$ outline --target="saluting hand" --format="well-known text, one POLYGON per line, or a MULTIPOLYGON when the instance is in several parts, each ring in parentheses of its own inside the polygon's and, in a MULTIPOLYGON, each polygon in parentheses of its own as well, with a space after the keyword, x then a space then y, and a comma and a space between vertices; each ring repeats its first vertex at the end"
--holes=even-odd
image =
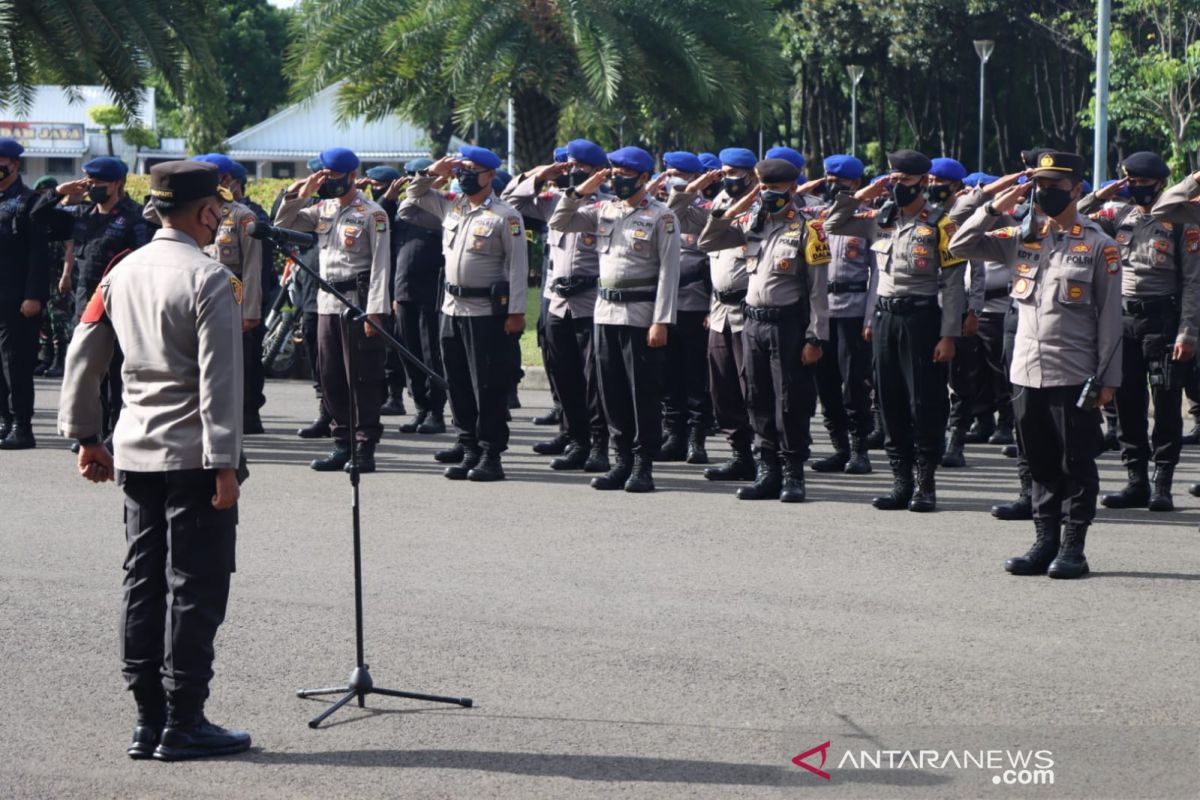
POLYGON ((598 191, 601 185, 610 177, 611 169, 598 169, 582 184, 576 190, 576 194, 580 196, 586 197, 591 195, 598 191))
POLYGON ((299 189, 299 195, 306 198, 316 194, 318 190, 328 177, 330 173, 330 170, 322 169, 309 176, 304 180, 299 189))
POLYGON ((391 182, 381 198, 388 201, 394 201, 398 199, 401 189, 411 180, 407 175, 391 182))
POLYGON ((825 183, 825 178, 822 176, 804 183, 799 186, 796 192, 801 195, 812 194, 825 183))
POLYGON ((88 185, 88 179, 84 178, 71 181, 60 184, 55 187, 55 192, 67 199, 68 203, 78 203, 83 199, 88 185))
POLYGON ((877 181, 864 187, 854 194, 854 198, 861 203, 868 203, 874 199, 887 195, 890 189, 892 178, 889 178, 877 181))
POLYGON ((213 507, 219 510, 225 510, 235 505, 240 496, 240 489, 237 482, 235 469, 225 468, 217 471, 215 483, 215 494, 211 500, 213 507))
POLYGON ((1095 193, 1095 199, 1102 201, 1108 201, 1114 197, 1129 185, 1129 178, 1127 176, 1109 185, 1096 190, 1095 193))
POLYGON ((552 181, 557 177, 566 173, 571 169, 571 165, 566 162, 556 162, 550 164, 539 166, 534 172, 535 184, 540 185, 552 181))
POLYGON ((1019 184, 1011 186, 1002 192, 991 202, 994 209, 1003 214, 1010 214, 1034 185, 1033 181, 1029 181, 1024 184, 1019 184))
POLYGON ((725 217, 736 217, 748 211, 756 201, 758 196, 758 192, 752 189, 746 191, 727 211, 725 217))
POLYGON ((1023 170, 1017 172, 1005 175, 986 185, 983 188, 984 193, 990 197, 994 197, 1001 192, 1016 184, 1020 177, 1027 176, 1032 174, 1032 170, 1023 170))
POLYGON ((698 193, 709 187, 714 183, 723 179, 724 172, 718 169, 709 171, 703 174, 689 183, 686 187, 686 191, 690 193, 698 193))
POLYGON ((112 455, 103 444, 92 444, 90 445, 81 445, 78 457, 78 465, 81 476, 94 483, 99 483, 114 480, 114 471, 112 455))
POLYGON ((460 163, 460 159, 452 156, 444 156, 426 169, 431 174, 445 178, 450 176, 455 166, 460 163))

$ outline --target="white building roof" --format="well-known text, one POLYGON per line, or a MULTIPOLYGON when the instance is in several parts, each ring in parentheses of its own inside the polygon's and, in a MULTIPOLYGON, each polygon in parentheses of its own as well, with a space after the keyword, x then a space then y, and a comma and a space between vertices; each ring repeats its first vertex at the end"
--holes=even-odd
MULTIPOLYGON (((98 105, 115 104, 113 97, 104 86, 80 86, 69 88, 50 85, 40 85, 35 88, 34 98, 28 113, 21 113, 14 104, 0 99, 0 120, 64 124, 81 124, 92 130, 99 130, 88 115, 88 108, 98 105), (73 99, 68 92, 74 92, 77 96, 73 99)), ((143 127, 154 130, 156 126, 156 107, 155 88, 142 89, 142 100, 139 106, 138 118, 143 127)), ((117 126, 115 130, 120 130, 122 126, 117 126)))
POLYGON ((337 122, 336 100, 340 83, 329 86, 306 100, 288 107, 260 123, 232 136, 226 141, 227 155, 238 160, 273 159, 307 160, 322 150, 337 146, 350 148, 363 160, 403 160, 430 155, 424 132, 412 124, 396 117, 371 123, 361 117, 341 125, 337 122))

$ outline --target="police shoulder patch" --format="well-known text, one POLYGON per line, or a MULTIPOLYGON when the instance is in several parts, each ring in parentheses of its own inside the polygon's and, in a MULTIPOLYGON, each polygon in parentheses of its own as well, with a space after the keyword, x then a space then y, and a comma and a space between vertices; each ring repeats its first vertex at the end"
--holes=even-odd
POLYGON ((508 221, 510 232, 512 236, 521 236, 522 231, 521 226, 521 221, 519 217, 511 216, 513 217, 508 217, 508 221))
POLYGON ((1011 238, 1016 235, 1017 229, 1014 225, 1009 227, 999 228, 988 233, 992 238, 1005 239, 1011 238))
POLYGON ((1117 246, 1113 245, 1105 245, 1102 251, 1106 264, 1106 270, 1108 274, 1117 274, 1120 270, 1120 252, 1117 246))
POLYGON ((382 233, 387 231, 387 214, 381 211, 379 212, 374 212, 373 216, 376 232, 382 233))
POLYGON ((238 277, 230 275, 230 282, 235 303, 240 306, 243 300, 244 292, 242 281, 238 277))
POLYGON ((99 322, 105 318, 106 310, 101 287, 97 287, 86 306, 80 320, 82 323, 93 324, 99 322))
POLYGON ((675 230, 675 220, 673 214, 664 214, 662 217, 664 228, 667 233, 673 233, 675 230))

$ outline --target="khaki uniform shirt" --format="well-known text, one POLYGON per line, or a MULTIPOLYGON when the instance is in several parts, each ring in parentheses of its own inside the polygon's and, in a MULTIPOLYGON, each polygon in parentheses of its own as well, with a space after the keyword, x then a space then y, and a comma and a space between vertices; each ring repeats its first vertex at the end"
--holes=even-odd
POLYGON ((736 201, 722 190, 711 202, 705 201, 695 193, 677 190, 669 197, 669 206, 678 216, 682 231, 697 235, 697 246, 709 253, 709 267, 713 292, 709 310, 709 329, 718 332, 730 331, 740 332, 744 325, 744 316, 741 309, 742 300, 733 303, 724 303, 717 298, 717 292, 746 292, 750 279, 746 271, 746 245, 727 247, 716 250, 706 247, 700 236, 713 213, 730 207, 736 201))
MULTIPOLYGON (((344 206, 338 198, 320 200, 304 208, 307 198, 286 194, 276 214, 276 225, 301 231, 315 231, 318 235, 320 275, 331 284, 355 280, 359 273, 370 272, 369 291, 365 309, 368 314, 385 315, 392 313, 389 305, 390 251, 390 223, 386 212, 359 190, 355 190, 351 201, 344 206)), ((341 314, 343 307, 336 298, 322 290, 318 295, 318 314, 341 314)))
POLYGON ((243 395, 241 289, 230 271, 206 255, 190 237, 174 229, 162 229, 149 243, 120 261, 101 282, 70 343, 57 422, 62 435, 73 439, 100 435, 102 411, 96 398, 117 343, 125 355, 122 369, 124 406, 114 433, 114 463, 118 469, 135 472, 237 468, 241 454, 243 395))
POLYGON ((599 253, 600 287, 615 289, 656 292, 654 301, 614 302, 598 297, 594 317, 596 324, 626 325, 647 328, 654 324, 674 324, 677 307, 681 238, 675 216, 663 203, 648 197, 633 205, 614 198, 594 202, 565 192, 551 217, 549 225, 552 230, 596 234, 599 253))
MULTIPOLYGON (((445 280, 448 285, 485 289, 504 282, 509 284, 507 309, 509 314, 526 314, 528 271, 528 252, 523 221, 515 208, 491 194, 476 208, 464 196, 449 199, 431 188, 437 177, 433 175, 419 175, 409 184, 408 193, 400 208, 416 206, 442 221, 445 280)), ((457 297, 446 291, 441 312, 453 316, 486 316, 494 314, 490 297, 457 297)))
POLYGON ((1022 387, 1043 388, 1082 385, 1095 374, 1106 387, 1118 387, 1121 382, 1122 309, 1120 300, 1121 260, 1118 245, 1096 224, 1079 215, 1069 229, 1057 231, 1044 219, 1033 241, 1021 241, 1019 226, 992 229, 994 217, 979 207, 953 236, 949 247, 958 256, 1003 262, 1010 266, 1012 281, 1011 295, 1020 310, 1010 376, 1011 382, 1022 387))

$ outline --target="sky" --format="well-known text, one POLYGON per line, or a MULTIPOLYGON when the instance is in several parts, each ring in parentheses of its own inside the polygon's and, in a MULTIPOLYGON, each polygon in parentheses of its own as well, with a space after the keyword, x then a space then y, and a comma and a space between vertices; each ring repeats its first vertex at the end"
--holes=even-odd
POLYGON ((286 8, 290 8, 296 4, 297 0, 268 0, 271 4, 277 7, 286 8))

